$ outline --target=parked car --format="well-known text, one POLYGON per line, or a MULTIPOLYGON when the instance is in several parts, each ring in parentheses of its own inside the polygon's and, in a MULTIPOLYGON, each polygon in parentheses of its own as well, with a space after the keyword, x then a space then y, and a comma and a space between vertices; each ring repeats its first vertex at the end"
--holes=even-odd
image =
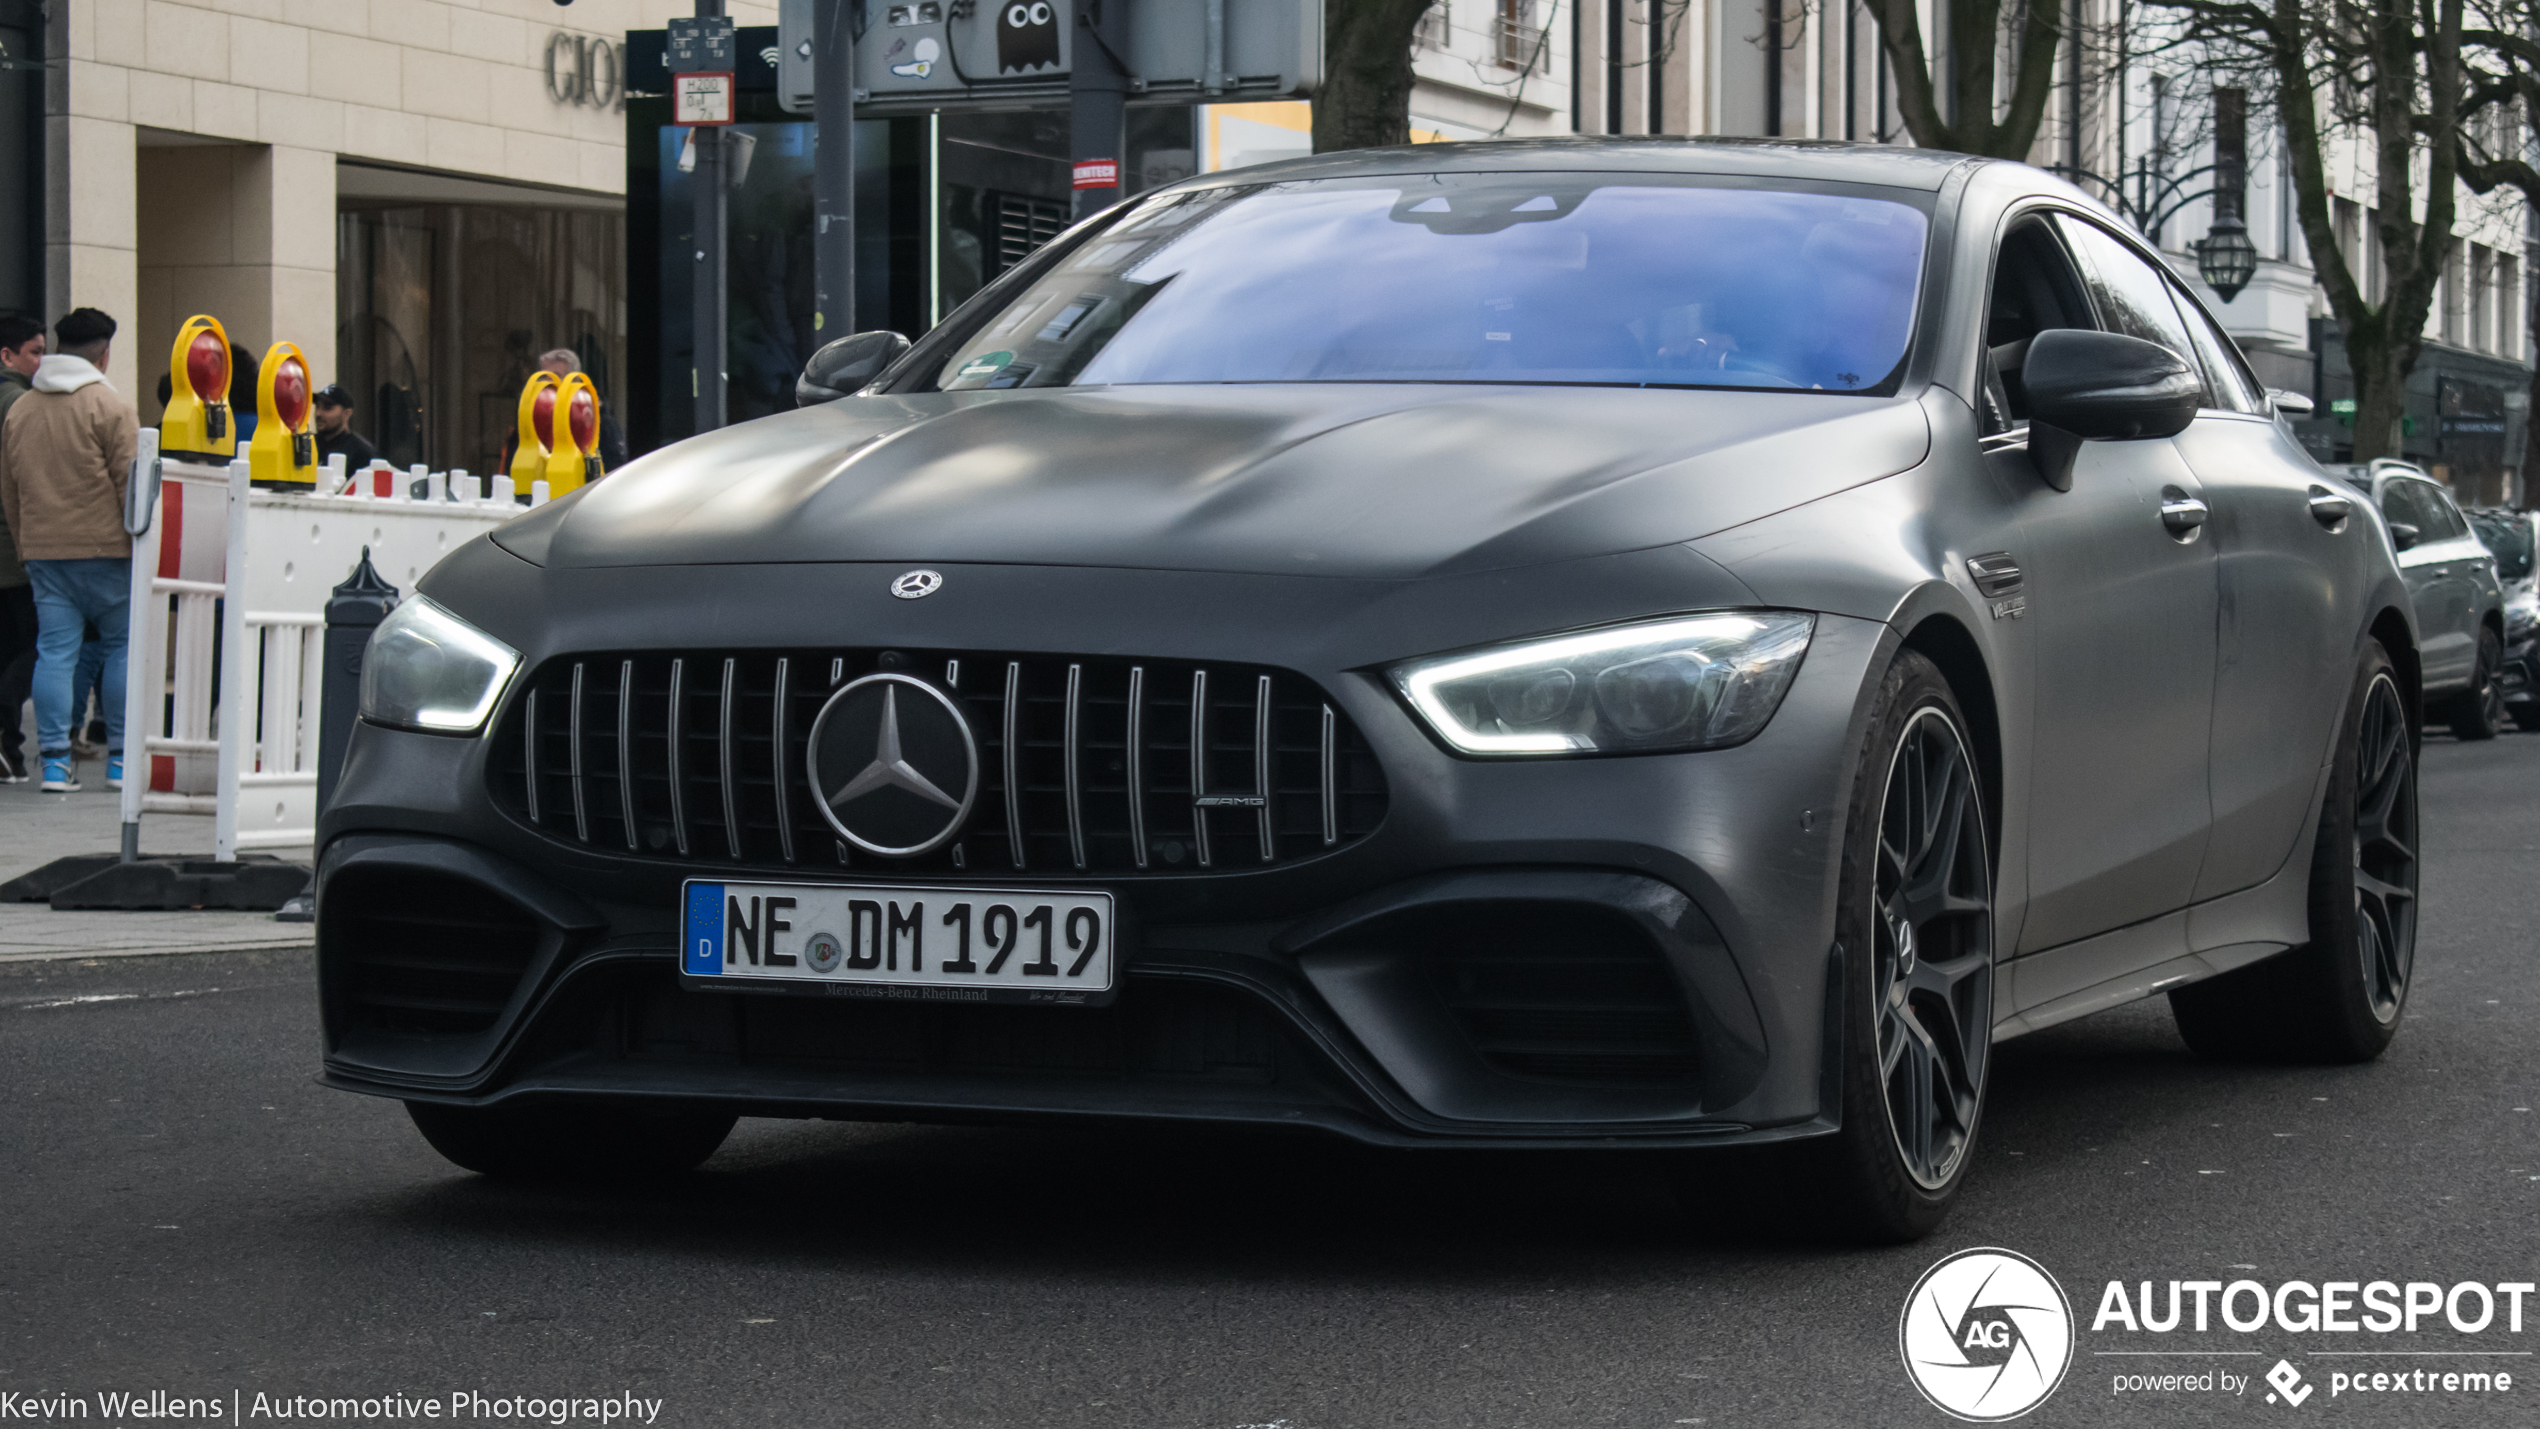
POLYGON ((363 664, 362 720, 321 832, 319 954, 328 1084, 405 1101, 428 1140, 459 1165, 511 1176, 681 1170, 708 1157, 739 1115, 965 1121, 1199 1120, 1321 1130, 1384 1145, 1689 1151, 1685 1174, 1742 1181, 1778 1157, 1793 1201, 1869 1237, 1922 1235, 1939 1222, 1971 1165, 1996 1041, 2162 992, 2200 1053, 2352 1060, 2377 1056, 2402 1020, 2416 939, 2418 636, 2382 516, 2303 454, 2216 320, 2119 217, 2029 166, 1878 146, 1580 140, 1425 146, 1319 156, 1178 182, 1079 223, 918 340, 862 333, 824 350, 802 379, 807 407, 681 442, 452 552, 378 630, 363 664))
POLYGON ((2444 720, 2458 739, 2491 739, 2505 726, 2507 710, 2503 673, 2506 665, 2505 600, 2494 557, 2448 490, 2416 465, 2395 459, 2378 459, 2366 465, 2345 465, 2337 470, 2371 497, 2383 516, 2409 591, 2422 644, 2425 713, 2444 720))
POLYGON ((2498 688, 2509 712, 2523 730, 2540 730, 2540 582, 2534 575, 2535 530, 2540 528, 2540 512, 2506 508, 2473 508, 2466 512, 2481 541, 2493 553, 2503 596, 2504 657, 2498 672, 2498 688))

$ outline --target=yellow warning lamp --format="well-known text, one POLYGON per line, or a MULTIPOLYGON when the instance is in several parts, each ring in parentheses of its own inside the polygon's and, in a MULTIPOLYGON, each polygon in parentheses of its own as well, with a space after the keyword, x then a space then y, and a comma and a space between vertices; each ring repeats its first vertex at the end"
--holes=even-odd
POLYGON ((554 404, 547 440, 550 454, 544 472, 551 498, 559 497, 600 475, 597 457, 599 405, 595 386, 587 375, 576 371, 562 378, 560 399, 554 404))
POLYGON ((220 322, 207 314, 188 318, 177 333, 170 357, 170 396, 160 425, 162 453, 226 463, 237 449, 235 427, 228 399, 232 380, 230 343, 220 322))
POLYGON ((258 422, 249 444, 250 481, 268 485, 315 487, 315 444, 309 428, 312 411, 312 389, 304 356, 294 343, 278 342, 271 346, 261 365, 257 382, 258 422))
POLYGON ((516 447, 508 472, 517 498, 528 496, 534 481, 548 479, 549 448, 547 439, 562 386, 561 378, 542 369, 532 374, 522 390, 517 412, 516 447))

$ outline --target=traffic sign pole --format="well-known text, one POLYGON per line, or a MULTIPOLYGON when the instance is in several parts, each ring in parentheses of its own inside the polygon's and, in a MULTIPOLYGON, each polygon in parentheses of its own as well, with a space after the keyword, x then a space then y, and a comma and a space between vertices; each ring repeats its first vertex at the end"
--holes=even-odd
POLYGON ((1081 220, 1118 202, 1125 192, 1123 170, 1126 153, 1126 97, 1131 83, 1122 58, 1128 50, 1128 0, 1083 0, 1078 4, 1069 82, 1071 145, 1073 161, 1073 218, 1081 220))
POLYGON ((694 19, 672 19, 668 25, 668 48, 674 88, 674 122, 688 123, 693 146, 692 195, 692 387, 695 403, 694 429, 700 434, 723 426, 726 412, 726 238, 728 199, 723 128, 734 121, 736 59, 734 25, 723 13, 722 0, 697 0, 694 19))
POLYGON ((855 333, 854 152, 853 106, 855 75, 850 0, 811 0, 814 10, 814 308, 813 322, 815 346, 855 333))

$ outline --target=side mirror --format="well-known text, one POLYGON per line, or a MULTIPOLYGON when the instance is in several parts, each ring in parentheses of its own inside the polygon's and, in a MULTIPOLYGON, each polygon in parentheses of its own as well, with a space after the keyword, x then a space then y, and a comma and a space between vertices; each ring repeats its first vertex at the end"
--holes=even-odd
POLYGON ((2422 537, 2421 529, 2413 524, 2401 522, 2390 522, 2388 528, 2394 549, 2398 551, 2406 551, 2418 544, 2422 537))
POLYGON ((2304 394, 2280 389, 2269 389, 2267 394, 2274 412, 2290 418, 2302 418, 2311 416, 2315 410, 2315 404, 2312 398, 2304 394))
POLYGON ((812 355, 796 384, 797 407, 807 407, 843 398, 869 383, 912 347, 910 339, 894 331, 876 330, 851 335, 824 345, 812 355))
POLYGON ((2043 479, 2056 490, 2070 490, 2073 466, 2081 441, 2155 439, 2175 435, 2191 424, 2202 401, 2202 381, 2183 357, 2161 345, 2119 334, 2079 329, 2054 329, 2038 334, 2031 342, 2021 376, 2031 415, 2029 451, 2043 479))

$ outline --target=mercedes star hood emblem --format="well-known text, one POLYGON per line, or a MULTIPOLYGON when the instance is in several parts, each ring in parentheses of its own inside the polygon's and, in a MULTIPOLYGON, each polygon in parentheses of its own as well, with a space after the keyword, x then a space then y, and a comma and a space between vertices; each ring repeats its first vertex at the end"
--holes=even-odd
POLYGON ((894 579, 890 586, 891 594, 898 598, 912 600, 930 595, 943 587, 944 578, 939 572, 929 569, 918 569, 906 572, 894 579))

